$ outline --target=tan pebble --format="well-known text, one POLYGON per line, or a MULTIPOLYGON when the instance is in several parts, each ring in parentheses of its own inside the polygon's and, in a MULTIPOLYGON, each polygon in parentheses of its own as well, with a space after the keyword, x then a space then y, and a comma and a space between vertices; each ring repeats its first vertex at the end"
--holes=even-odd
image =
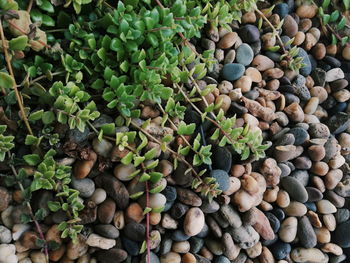
POLYGON ((297 34, 298 30, 298 25, 294 18, 290 15, 288 15, 284 18, 284 22, 282 28, 284 33, 291 38, 295 36, 297 34))
POLYGON ((268 49, 274 46, 275 46, 276 42, 276 36, 271 32, 267 33, 266 33, 261 36, 261 39, 263 43, 263 49, 267 50, 268 49))
POLYGON ((344 73, 341 68, 334 68, 326 72, 326 82, 331 82, 339 79, 343 79, 345 75, 344 74, 344 73))
POLYGON ((220 90, 218 88, 214 88, 214 91, 213 89, 212 93, 215 97, 216 99, 220 94, 220 90))
POLYGON ((241 181, 237 178, 235 177, 231 177, 229 178, 230 180, 230 184, 229 189, 223 192, 223 194, 228 195, 228 196, 231 195, 240 189, 241 185, 241 181))
POLYGON ((303 5, 302 5, 297 8, 296 13, 300 18, 312 18, 316 15, 318 10, 318 6, 314 4, 310 5, 305 5, 307 4, 303 5))
POLYGON ((336 221, 335 216, 332 214, 326 214, 328 215, 323 215, 323 221, 326 228, 330 231, 334 231, 336 227, 337 222, 336 221))
POLYGON ((304 45, 303 45, 305 50, 308 51, 313 47, 316 45, 317 41, 313 34, 309 33, 306 33, 305 42, 304 40, 304 45))
POLYGON ((258 127, 263 131, 268 130, 270 126, 269 125, 267 122, 260 121, 258 127))
POLYGON ((343 89, 341 90, 340 90, 332 94, 335 99, 339 102, 345 102, 349 100, 350 98, 350 91, 346 90, 348 89, 343 89))
POLYGON ((94 151, 90 150, 89 153, 88 160, 79 160, 75 163, 74 168, 74 176, 79 179, 83 179, 83 178, 87 177, 95 163, 97 159, 97 155, 94 151))
POLYGON ((266 88, 269 90, 273 91, 277 91, 280 85, 280 84, 279 80, 275 79, 268 81, 266 85, 266 88))
POLYGON ((278 14, 272 14, 269 18, 270 22, 275 26, 277 26, 279 24, 281 20, 278 14))
POLYGON ((337 155, 330 160, 328 164, 329 164, 329 166, 333 169, 337 169, 341 167, 345 162, 345 158, 341 155, 339 155, 341 154, 337 155))
POLYGON ((68 244, 67 247, 66 257, 70 259, 71 260, 75 260, 82 256, 83 255, 88 251, 88 246, 86 243, 86 239, 79 235, 78 237, 78 241, 74 243, 71 240, 68 244))
POLYGON ((305 33, 301 31, 298 31, 295 36, 293 43, 293 45, 298 46, 302 44, 304 42, 305 38, 305 33))
POLYGON ((124 228, 125 224, 124 212, 122 211, 117 211, 114 216, 113 222, 115 227, 120 230, 124 228))
POLYGON ((306 84, 305 84, 308 89, 312 89, 310 88, 314 87, 315 83, 312 77, 310 75, 306 77, 306 84))
POLYGON ((330 242, 331 238, 331 234, 329 230, 327 228, 323 227, 322 228, 318 228, 314 229, 317 237, 318 242, 323 244, 328 243, 330 242))
POLYGON ((259 206, 261 209, 261 210, 266 212, 267 211, 271 211, 273 208, 272 204, 263 200, 262 200, 259 205, 259 206))
POLYGON ((236 164, 232 166, 231 171, 231 175, 235 177, 240 177, 245 173, 245 169, 243 165, 237 164, 236 164))
POLYGON ((313 176, 311 179, 312 184, 320 191, 323 193, 326 190, 324 182, 319 176, 313 176))
POLYGON ((308 32, 312 34, 315 38, 318 42, 321 36, 321 31, 316 27, 312 27, 308 32))
POLYGON ((201 209, 197 208, 190 208, 187 212, 185 216, 184 223, 184 231, 186 235, 190 236, 194 236, 198 234, 203 229, 205 222, 205 218, 203 213, 201 209))
POLYGON ((245 13, 242 17, 242 22, 243 24, 247 24, 249 23, 254 24, 256 21, 256 17, 255 12, 249 12, 245 13))
POLYGON ((291 243, 296 237, 297 231, 298 221, 296 217, 287 217, 281 224, 278 234, 281 240, 287 243, 291 243))
POLYGON ((305 205, 299 202, 295 201, 291 201, 288 207, 284 208, 285 213, 290 216, 297 216, 299 217, 305 215, 307 211, 307 209, 305 205))
POLYGON ((190 249, 190 243, 187 241, 181 241, 179 242, 174 242, 172 246, 172 251, 178 253, 185 254, 183 253, 188 253, 190 249))
POLYGON ((288 207, 290 203, 290 199, 289 195, 286 191, 282 190, 281 189, 278 193, 276 202, 279 207, 284 208, 288 207))
POLYGON ((239 89, 235 89, 229 92, 229 96, 231 100, 231 101, 236 102, 240 100, 242 96, 242 90, 238 88, 239 89))
POLYGON ((274 67, 274 62, 269 58, 263 55, 257 55, 253 60, 251 64, 253 66, 257 68, 260 72, 265 71, 274 67))
POLYGON ((221 27, 218 28, 219 37, 222 38, 228 33, 230 32, 227 28, 221 27))
POLYGON ((233 87, 232 83, 228 81, 225 80, 223 81, 218 85, 218 89, 221 94, 228 94, 232 91, 233 87))
POLYGON ((313 211, 312 212, 311 210, 307 212, 307 216, 309 219, 311 223, 314 227, 318 228, 322 227, 322 223, 320 219, 319 218, 318 214, 313 211))
POLYGON ((324 179, 325 185, 325 187, 329 190, 333 190, 342 179, 343 178, 343 174, 342 170, 338 169, 332 169, 334 170, 330 170, 326 175, 324 179))
POLYGON ((300 19, 299 26, 299 30, 305 33, 305 32, 310 31, 308 30, 312 27, 312 23, 311 19, 307 18, 302 18, 304 19, 300 19))
POLYGON ((178 222, 169 215, 170 214, 165 213, 162 218, 161 223, 162 227, 166 229, 177 229, 178 225, 178 222))
POLYGON ((201 251, 200 249, 200 254, 204 257, 209 260, 212 260, 214 257, 213 253, 211 253, 211 251, 205 247, 202 247, 201 251))
POLYGON ((323 214, 329 214, 334 213, 338 210, 337 209, 329 200, 324 199, 319 201, 316 204, 318 212, 319 212, 323 214))
POLYGON ((323 103, 328 97, 328 93, 327 93, 326 89, 320 86, 316 86, 312 88, 311 87, 310 92, 311 96, 316 97, 320 98, 319 99, 319 103, 323 103))
POLYGON ((304 113, 307 114, 313 114, 316 110, 319 103, 319 101, 318 97, 312 97, 307 103, 305 107, 304 108, 304 113))
POLYGON ((284 71, 278 68, 271 68, 273 69, 269 69, 264 72, 263 75, 264 78, 271 78, 278 79, 282 77, 283 77, 284 73, 284 71))
MULTIPOLYGON (((286 105, 286 100, 284 95, 282 93, 280 97, 276 102, 276 107, 278 111, 283 111, 286 105)), ((305 115, 304 116, 305 118, 305 115)))
POLYGON ((326 153, 325 148, 321 145, 311 145, 308 149, 308 154, 311 160, 316 162, 320 161, 324 158, 326 153))
POLYGON ((143 220, 144 216, 143 214, 143 210, 141 206, 137 203, 133 203, 129 205, 129 206, 126 210, 126 221, 128 222, 133 221, 139 223, 143 220))
POLYGON ((181 256, 177 253, 174 252, 170 252, 166 254, 161 256, 160 258, 160 262, 163 263, 180 263, 181 261, 181 256))
POLYGON ((215 101, 216 104, 219 104, 221 101, 221 107, 220 107, 225 113, 230 108, 231 104, 231 100, 229 96, 225 95, 220 95, 215 101))
POLYGON ((235 81, 233 87, 241 89, 242 93, 245 93, 251 90, 252 83, 252 79, 248 76, 242 76, 241 78, 235 81))
POLYGON ((244 97, 242 97, 243 103, 244 101, 245 106, 252 115, 261 119, 267 122, 269 122, 273 121, 276 117, 274 111, 269 108, 263 106, 257 102, 253 100, 248 99, 244 97))
MULTIPOLYGON (((313 47, 312 52, 313 56, 318 60, 322 60, 325 57, 326 53, 326 48, 324 44, 322 43, 318 43, 313 47)), ((308 34, 310 34, 309 32, 308 34)))
POLYGON ((49 259, 54 262, 58 262, 63 256, 65 253, 66 249, 65 245, 61 245, 58 249, 50 251, 49 254, 49 259))
POLYGON ((311 115, 305 114, 304 117, 304 122, 309 124, 312 123, 320 123, 320 121, 315 115, 311 115))
POLYGON ((266 202, 273 203, 277 200, 278 192, 279 192, 279 188, 280 187, 276 186, 275 187, 271 189, 267 189, 264 194, 264 199, 266 202))
POLYGON ((262 251, 259 257, 259 262, 262 263, 275 263, 275 260, 272 253, 267 247, 263 246, 262 249, 262 251))
POLYGON ((294 260, 295 262, 302 263, 312 262, 323 263, 327 263, 329 259, 328 257, 329 256, 325 254, 320 250, 316 248, 296 248, 292 250, 290 255, 293 261, 294 260))
POLYGON ((259 187, 257 181, 251 176, 246 174, 242 176, 241 183, 242 188, 250 194, 254 194, 258 192, 259 191, 259 187))
POLYGON ((150 224, 153 225, 158 225, 160 223, 161 219, 161 213, 150 212, 150 224))
POLYGON ((197 261, 194 255, 190 253, 185 253, 187 254, 183 255, 181 262, 182 263, 197 263, 197 261))
POLYGON ((252 115, 248 113, 245 113, 243 116, 243 118, 245 122, 245 124, 249 125, 249 127, 254 128, 258 126, 259 124, 259 120, 255 117, 252 115))
POLYGON ((338 138, 338 141, 342 148, 350 148, 350 134, 345 132, 344 132, 340 134, 338 138))
POLYGON ((257 257, 261 254, 262 250, 262 246, 261 242, 256 243, 253 247, 249 248, 246 249, 246 254, 247 252, 248 257, 252 258, 256 258, 257 257))
POLYGON ((238 34, 235 32, 229 32, 222 37, 217 46, 218 48, 225 49, 231 48, 236 42, 238 38, 238 34))
POLYGON ((350 46, 345 46, 342 51, 342 55, 344 59, 349 60, 350 60, 350 46))
POLYGON ((321 176, 322 176, 326 175, 329 170, 329 167, 327 163, 321 161, 319 162, 315 162, 313 163, 311 168, 310 171, 315 174, 321 176))
POLYGON ((329 243, 322 246, 321 250, 326 253, 330 253, 335 255, 338 256, 342 255, 343 253, 343 251, 341 247, 336 244, 332 243, 329 243))
POLYGON ((332 45, 329 45, 326 47, 326 51, 328 55, 335 56, 337 52, 337 45, 330 44, 332 45))
POLYGON ((246 69, 245 74, 245 75, 250 77, 253 82, 258 83, 262 81, 262 76, 260 72, 260 71, 253 67, 250 67, 246 69))
POLYGON ((295 102, 284 108, 284 112, 287 114, 290 119, 296 122, 303 122, 304 118, 304 113, 302 109, 298 103, 296 102, 295 102))

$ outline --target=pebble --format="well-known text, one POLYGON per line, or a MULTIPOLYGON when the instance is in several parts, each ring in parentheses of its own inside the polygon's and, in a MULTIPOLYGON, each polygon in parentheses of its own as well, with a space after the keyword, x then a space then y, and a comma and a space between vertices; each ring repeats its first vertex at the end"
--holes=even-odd
POLYGON ((12 234, 10 230, 4 226, 0 225, 0 244, 7 244, 11 242, 12 240, 12 234))
POLYGON ((341 68, 334 68, 326 72, 326 74, 325 81, 328 82, 332 82, 337 80, 342 79, 345 77, 344 73, 341 68))
POLYGON ((96 253, 96 258, 98 261, 96 262, 107 263, 120 263, 125 261, 128 255, 126 251, 118 248, 113 248, 106 251, 101 250, 96 253))
POLYGON ((291 251, 291 246, 290 244, 279 241, 275 243, 270 247, 270 248, 273 255, 277 260, 281 260, 287 257, 291 251))
POLYGON ((0 212, 1 212, 7 209, 11 200, 11 196, 8 191, 4 187, 0 187, 0 212))
POLYGON ((112 199, 108 198, 103 202, 103 203, 99 205, 98 210, 97 212, 99 221, 104 224, 108 224, 111 223, 115 214, 116 208, 116 204, 112 199))
POLYGON ((259 41, 260 35, 258 28, 256 26, 248 24, 242 27, 240 27, 239 34, 243 42, 250 43, 256 42, 259 41))
POLYGON ((245 44, 240 45, 236 51, 236 61, 241 64, 245 66, 249 65, 252 62, 254 55, 253 51, 249 45, 244 43, 245 44))
POLYGON ((298 237, 300 242, 302 246, 306 248, 310 248, 315 247, 317 243, 317 239, 315 231, 314 231, 309 219, 305 216, 304 216, 300 218, 298 224, 298 237))
POLYGON ((328 257, 326 254, 322 253, 322 251, 316 248, 296 248, 291 251, 291 258, 296 262, 300 263, 313 262, 324 263, 328 262, 328 257))
POLYGON ((230 32, 226 34, 220 39, 220 40, 217 46, 218 48, 222 49, 226 49, 230 48, 237 42, 238 38, 238 34, 235 32, 230 32))
POLYGON ((278 234, 281 240, 287 243, 291 243, 296 238, 298 227, 298 221, 296 217, 287 217, 281 224, 281 226, 279 231, 278 234))
POLYGON ((104 224, 106 225, 98 225, 94 227, 95 232, 102 236, 109 239, 117 239, 119 236, 119 231, 115 226, 108 224, 104 224))
POLYGON ((71 180, 72 187, 80 192, 80 194, 79 195, 84 198, 88 198, 92 196, 95 190, 95 185, 93 181, 94 180, 88 179, 90 178, 78 179, 72 177, 72 182, 71 180))
POLYGON ((284 18, 284 22, 282 27, 283 29, 283 31, 287 36, 292 38, 293 37, 297 34, 298 30, 298 25, 294 18, 292 16, 288 15, 287 14, 284 18))
POLYGON ((324 214, 328 214, 335 213, 337 211, 336 207, 328 200, 324 199, 317 202, 317 209, 320 213, 324 214))
POLYGON ((231 63, 229 64, 225 64, 222 70, 222 74, 221 72, 223 78, 228 81, 233 81, 238 79, 243 75, 245 71, 245 67, 241 64, 235 63, 231 63))
POLYGON ((241 248, 245 249, 253 247, 254 245, 258 243, 259 239, 259 234, 255 231, 253 227, 248 225, 244 226, 244 225, 238 228, 234 228, 230 229, 230 235, 231 233, 233 239, 241 248))
POLYGON ((102 249, 107 250, 115 246, 116 245, 116 241, 113 239, 108 239, 93 233, 94 234, 89 235, 88 239, 86 240, 86 244, 90 246, 91 247, 96 247, 102 249))
POLYGON ((223 170, 215 169, 210 172, 209 176, 215 178, 216 183, 218 183, 220 191, 226 191, 228 190, 230 185, 230 181, 229 176, 227 172, 223 170))
POLYGON ((107 194, 105 190, 101 188, 97 188, 97 190, 96 188, 93 194, 90 198, 90 200, 94 202, 97 206, 98 205, 102 203, 106 200, 107 194))
POLYGON ((305 215, 307 211, 307 209, 305 205, 299 202, 295 201, 291 201, 289 205, 285 209, 284 207, 284 211, 287 215, 292 216, 296 216, 296 217, 305 215))
POLYGON ((190 208, 187 212, 184 221, 184 233, 188 236, 194 236, 201 232, 202 228, 203 229, 205 222, 205 218, 203 212, 198 208, 190 208))
POLYGON ((305 64, 305 66, 304 67, 300 69, 300 74, 304 76, 306 76, 310 75, 311 71, 312 71, 312 67, 311 62, 307 53, 303 48, 299 48, 299 52, 298 57, 302 57, 303 58, 303 62, 301 62, 305 64))
POLYGON ((174 252, 170 252, 166 254, 161 256, 160 258, 160 262, 163 263, 180 263, 181 261, 181 256, 177 253, 174 252))
POLYGON ((328 119, 326 123, 329 128, 330 132, 333 134, 339 134, 345 131, 350 125, 350 116, 347 114, 342 112, 338 112, 330 118, 328 119))
POLYGON ((241 227, 242 223, 242 221, 239 214, 232 205, 228 204, 229 205, 222 205, 220 208, 220 214, 224 219, 224 220, 228 222, 229 225, 235 228, 237 228, 241 227))
POLYGON ((258 70, 261 72, 266 71, 266 70, 274 68, 274 63, 271 59, 266 56, 262 55, 257 55, 253 60, 251 64, 258 70))

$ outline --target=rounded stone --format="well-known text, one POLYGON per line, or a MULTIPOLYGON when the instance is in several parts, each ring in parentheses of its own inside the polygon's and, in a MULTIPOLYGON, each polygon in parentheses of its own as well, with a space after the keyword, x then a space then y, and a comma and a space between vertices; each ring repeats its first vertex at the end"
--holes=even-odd
POLYGON ((241 64, 237 63, 231 63, 229 64, 225 64, 222 70, 222 76, 225 80, 229 81, 233 81, 238 79, 243 75, 245 71, 245 67, 241 64))
POLYGON ((223 170, 216 169, 211 171, 209 176, 215 178, 217 184, 218 183, 219 185, 219 189, 223 191, 227 191, 228 190, 230 185, 230 181, 229 176, 227 172, 223 170))
POLYGON ((243 43, 245 44, 240 45, 236 51, 236 61, 241 64, 245 66, 249 65, 252 62, 254 55, 252 48, 247 44, 243 43))
POLYGON ((95 190, 95 186, 94 181, 88 178, 81 179, 77 179, 74 177, 72 177, 72 179, 71 183, 73 188, 79 191, 79 195, 84 198, 88 198, 92 196, 93 195, 95 190))
POLYGON ((287 177, 283 177, 281 180, 281 183, 283 187, 288 193, 291 197, 293 199, 299 202, 304 203, 308 200, 308 194, 304 186, 296 179, 292 177, 288 176, 287 177))
POLYGON ((203 213, 201 209, 197 208, 190 208, 187 212, 184 221, 184 233, 188 236, 194 236, 200 233, 203 228, 205 224, 205 218, 203 213))

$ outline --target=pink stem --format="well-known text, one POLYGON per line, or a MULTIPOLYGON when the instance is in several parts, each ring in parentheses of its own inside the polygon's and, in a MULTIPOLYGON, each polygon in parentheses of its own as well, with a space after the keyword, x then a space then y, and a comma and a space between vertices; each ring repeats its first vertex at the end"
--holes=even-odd
MULTIPOLYGON (((147 253, 147 262, 150 263, 151 263, 150 258, 150 224, 150 216, 149 211, 146 215, 146 235, 147 253)), ((150 202, 148 181, 145 182, 146 192, 146 207, 149 207, 149 202, 150 202)))

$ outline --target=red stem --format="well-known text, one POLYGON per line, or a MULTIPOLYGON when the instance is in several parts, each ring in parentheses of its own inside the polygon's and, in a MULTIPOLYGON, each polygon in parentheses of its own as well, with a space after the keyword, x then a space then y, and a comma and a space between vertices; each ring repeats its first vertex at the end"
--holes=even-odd
MULTIPOLYGON (((150 223, 150 216, 149 211, 146 215, 146 235, 147 253, 147 262, 150 263, 151 263, 150 258, 150 223)), ((146 198, 146 207, 149 207, 150 198, 149 193, 149 188, 148 181, 145 182, 146 198)))
POLYGON ((44 248, 44 253, 46 257, 46 261, 48 258, 49 254, 47 244, 45 238, 45 237, 37 220, 35 220, 34 216, 32 213, 32 217, 35 224, 37 230, 41 239, 45 241, 44 248))

